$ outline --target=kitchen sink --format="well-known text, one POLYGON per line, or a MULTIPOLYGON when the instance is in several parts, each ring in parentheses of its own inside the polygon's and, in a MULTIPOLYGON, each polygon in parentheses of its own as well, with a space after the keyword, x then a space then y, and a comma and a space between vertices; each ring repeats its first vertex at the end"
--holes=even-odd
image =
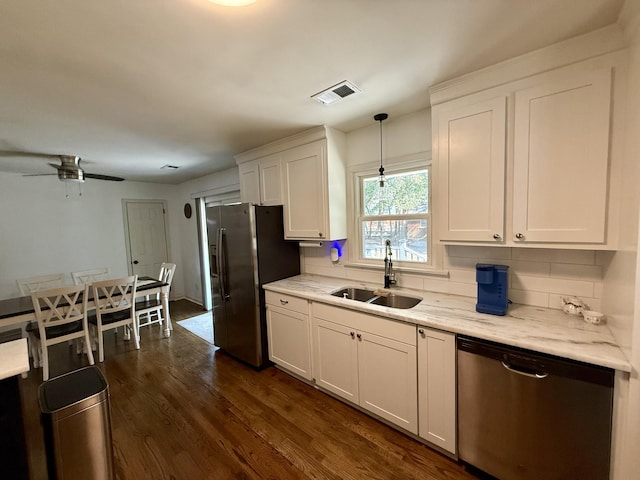
POLYGON ((372 299, 369 303, 382 306, 401 309, 406 309, 411 308, 418 304, 422 299, 420 298, 401 295, 395 294, 389 294, 386 296, 378 296, 372 299))
POLYGON ((359 288, 353 287, 348 287, 332 292, 331 295, 342 298, 350 299, 363 302, 366 302, 376 297, 376 296, 373 290, 359 288))
POLYGON ((362 288, 352 287, 347 287, 331 292, 332 296, 368 303, 375 305, 384 306, 392 308, 405 309, 411 308, 418 304, 422 299, 421 298, 402 295, 393 293, 389 293, 385 295, 378 295, 376 291, 362 288))

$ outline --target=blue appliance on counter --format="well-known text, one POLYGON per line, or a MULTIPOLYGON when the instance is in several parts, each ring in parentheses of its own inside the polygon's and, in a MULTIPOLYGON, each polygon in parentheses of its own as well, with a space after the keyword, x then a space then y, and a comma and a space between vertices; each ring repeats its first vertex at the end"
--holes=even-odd
POLYGON ((476 311, 496 315, 504 315, 506 314, 509 301, 507 297, 508 291, 508 279, 507 275, 509 267, 505 265, 483 264, 476 264, 476 279, 478 287, 476 311))

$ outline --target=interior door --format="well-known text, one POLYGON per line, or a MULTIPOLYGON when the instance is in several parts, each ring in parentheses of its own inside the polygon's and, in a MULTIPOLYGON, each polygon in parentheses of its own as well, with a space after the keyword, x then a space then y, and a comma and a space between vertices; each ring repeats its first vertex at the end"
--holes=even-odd
POLYGON ((130 264, 130 272, 135 275, 157 277, 159 273, 161 264, 168 261, 167 237, 165 215, 165 207, 164 202, 125 201, 125 206, 128 234, 127 238, 130 264))

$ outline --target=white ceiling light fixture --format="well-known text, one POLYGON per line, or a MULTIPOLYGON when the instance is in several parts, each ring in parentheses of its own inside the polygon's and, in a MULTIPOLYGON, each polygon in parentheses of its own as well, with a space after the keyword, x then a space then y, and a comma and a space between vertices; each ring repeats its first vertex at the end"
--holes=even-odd
POLYGON ((379 122, 380 126, 380 158, 379 179, 378 177, 380 187, 384 187, 385 179, 383 163, 382 158, 383 160, 382 127, 382 122, 388 118, 388 113, 379 113, 374 116, 374 120, 379 122))
POLYGON ((351 82, 346 80, 313 95, 310 97, 322 104, 327 105, 335 103, 353 94, 361 93, 361 90, 351 82))
POLYGON ((218 4, 224 6, 232 6, 234 7, 245 6, 255 2, 257 0, 207 0, 210 2, 218 4))

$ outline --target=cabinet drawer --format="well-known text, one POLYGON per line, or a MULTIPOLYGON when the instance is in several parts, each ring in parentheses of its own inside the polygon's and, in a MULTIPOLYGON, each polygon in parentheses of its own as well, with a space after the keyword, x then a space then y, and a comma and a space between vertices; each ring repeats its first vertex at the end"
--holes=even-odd
POLYGON ((308 301, 305 299, 275 292, 267 291, 265 293, 266 304, 275 306, 307 315, 308 315, 308 301))
POLYGON ((367 332, 410 345, 416 346, 416 333, 415 326, 404 323, 391 319, 332 306, 320 303, 312 302, 312 309, 313 317, 318 318, 341 325, 353 328, 362 332, 367 332))

